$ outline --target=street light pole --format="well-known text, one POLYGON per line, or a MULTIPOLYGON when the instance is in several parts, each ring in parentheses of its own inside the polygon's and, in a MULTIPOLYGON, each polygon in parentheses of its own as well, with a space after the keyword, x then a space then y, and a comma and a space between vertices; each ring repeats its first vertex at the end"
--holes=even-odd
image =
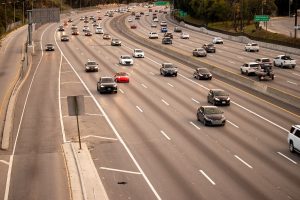
POLYGON ((5 10, 5 32, 7 29, 7 14, 6 7, 6 3, 2 3, 3 6, 4 4, 5 10))
POLYGON ((23 20, 22 18, 23 25, 25 22, 25 17, 24 14, 25 16, 24 11, 25 6, 24 3, 25 5, 25 0, 23 2, 23 11, 22 16, 23 20))
POLYGON ((294 35, 295 40, 297 37, 297 27, 296 29, 297 25, 297 18, 298 14, 297 10, 298 12, 297 7, 297 0, 295 0, 295 20, 294 35))

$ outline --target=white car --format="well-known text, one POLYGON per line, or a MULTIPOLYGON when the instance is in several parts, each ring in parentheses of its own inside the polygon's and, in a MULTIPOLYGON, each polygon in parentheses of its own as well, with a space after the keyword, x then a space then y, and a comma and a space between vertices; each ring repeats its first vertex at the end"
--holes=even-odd
POLYGON ((150 32, 149 35, 149 39, 158 39, 158 33, 154 32, 150 32))
POLYGON ((119 64, 124 65, 133 65, 133 58, 129 55, 121 55, 119 60, 119 64))
POLYGON ((132 18, 128 18, 128 22, 132 22, 133 21, 132 18))
POLYGON ((294 152, 296 151, 300 152, 300 125, 293 125, 290 130, 290 131, 288 135, 288 140, 289 148, 290 152, 294 152))
POLYGON ((273 59, 273 63, 275 67, 276 66, 283 68, 286 67, 291 68, 295 68, 296 64, 296 60, 291 58, 290 56, 286 55, 279 55, 273 59))
POLYGON ((212 41, 214 44, 223 44, 224 43, 222 38, 220 37, 214 37, 212 41))
POLYGON ((89 31, 90 30, 88 26, 86 24, 83 28, 83 32, 89 31))
POLYGON ((145 16, 149 16, 149 13, 147 12, 145 12, 145 16))
POLYGON ((97 27, 95 31, 95 34, 104 34, 103 28, 101 27, 97 27))
POLYGON ((185 32, 182 32, 180 36, 181 39, 189 39, 189 34, 185 32))
POLYGON ((161 21, 160 26, 167 26, 167 22, 165 21, 161 21))
POLYGON ((153 21, 154 22, 158 22, 159 21, 158 18, 154 18, 153 21))
POLYGON ((152 23, 151 26, 152 28, 156 28, 157 26, 157 24, 156 23, 152 23))
POLYGON ((251 62, 243 64, 240 68, 241 72, 241 74, 247 74, 245 75, 255 74, 255 73, 258 69, 260 66, 260 64, 256 62, 251 62))
POLYGON ((144 52, 140 49, 134 49, 133 52, 133 57, 136 58, 144 58, 144 52))
POLYGON ((251 51, 255 52, 259 52, 259 45, 256 43, 249 43, 245 45, 245 51, 251 52, 251 51))

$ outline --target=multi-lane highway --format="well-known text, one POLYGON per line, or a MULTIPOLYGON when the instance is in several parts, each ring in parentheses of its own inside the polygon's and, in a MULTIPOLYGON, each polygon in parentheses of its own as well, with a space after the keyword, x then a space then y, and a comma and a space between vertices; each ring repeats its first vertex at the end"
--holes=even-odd
MULTIPOLYGON (((197 80, 192 77, 193 69, 133 41, 121 34, 115 26, 123 26, 119 21, 125 14, 114 13, 114 17, 104 16, 105 10, 100 13, 92 12, 71 16, 81 33, 77 36, 71 35, 71 24, 67 25, 64 32, 57 31, 58 24, 46 24, 35 33, 36 46, 31 73, 20 95, 17 105, 12 146, 11 150, 1 153, 0 160, 7 161, 0 164, 0 173, 5 179, 0 181, 0 197, 7 195, 8 199, 69 199, 70 194, 66 170, 60 145, 66 142, 77 142, 76 118, 68 116, 67 96, 84 95, 86 115, 79 117, 82 140, 87 143, 95 165, 110 199, 298 199, 300 193, 298 187, 300 183, 299 167, 300 155, 290 153, 288 149, 287 134, 292 124, 299 124, 300 114, 284 109, 270 101, 266 101, 215 78, 210 81, 197 80), (208 105, 207 100, 208 90, 214 88, 224 89, 230 94, 231 106, 219 107, 225 114, 227 121, 225 127, 207 127, 197 121, 196 110, 201 105, 208 105), (99 21, 105 32, 122 41, 121 47, 111 46, 110 40, 103 40, 101 34, 94 34, 88 38, 82 31, 85 22, 78 20, 83 15, 102 16, 103 20, 99 21), (120 71, 129 73, 130 83, 118 83, 118 92, 114 94, 100 94, 96 89, 96 84, 100 76, 111 76, 120 71), (131 55, 134 48, 141 48, 145 53, 145 58, 135 58, 133 66, 120 66, 119 57, 125 54, 131 55), (178 67, 178 77, 165 77, 160 75, 159 69, 162 62, 170 62, 178 67), (99 65, 99 72, 85 72, 84 65, 88 59, 95 60, 99 65), (46 43, 54 43, 55 52, 43 52, 46 43), (60 42, 61 34, 69 34, 70 42, 60 42)), ((243 44, 225 40, 224 45, 217 46, 217 53, 204 58, 209 62, 237 73, 241 64, 259 57, 273 57, 283 52, 262 48, 259 53, 247 53, 243 51, 243 44)), ((299 94, 299 68, 292 69, 275 69, 276 77, 274 81, 264 83, 292 93, 299 94)), ((188 30, 184 30, 190 33, 190 40, 182 40, 175 33, 174 42, 170 48, 184 55, 191 55, 191 50, 211 41, 212 37, 188 30)), ((137 28, 134 33, 147 39, 151 22, 151 16, 141 16, 140 21, 135 21, 137 28)), ((161 44, 162 34, 159 39, 151 42, 161 44)), ((169 30, 173 30, 174 25, 168 21, 169 30)), ((88 22, 90 30, 94 33, 95 28, 88 22)), ((165 15, 159 14, 159 20, 165 20, 165 15)), ((291 55, 298 60, 300 55, 291 55)), ((159 33, 159 25, 155 30, 159 33)))

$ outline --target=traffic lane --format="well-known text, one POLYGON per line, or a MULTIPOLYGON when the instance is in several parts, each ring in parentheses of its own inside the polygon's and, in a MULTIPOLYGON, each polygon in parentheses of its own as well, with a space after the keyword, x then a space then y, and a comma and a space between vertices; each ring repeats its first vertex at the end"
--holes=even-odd
MULTIPOLYGON (((12 171, 9 198, 13 198, 17 199, 24 198, 29 199, 40 198, 44 199, 50 197, 56 199, 70 199, 68 180, 64 162, 63 154, 60 147, 61 141, 61 135, 58 111, 57 84, 58 71, 56 67, 59 63, 59 59, 57 55, 52 57, 43 57, 36 74, 32 75, 32 70, 30 77, 35 75, 35 79, 31 87, 31 91, 29 94, 26 108, 21 116, 22 120, 19 131, 17 130, 18 126, 14 126, 14 132, 18 137, 12 171)), ((27 90, 21 90, 18 101, 21 105, 26 100, 27 90)), ((37 66, 39 62, 40 57, 33 57, 33 66, 37 66)), ((42 48, 38 44, 35 51, 36 55, 40 55, 42 48)), ((51 30, 43 36, 46 37, 51 37, 51 30)), ((22 113, 22 110, 17 110, 17 113, 22 113)), ((39 38, 34 39, 39 41, 39 38)))

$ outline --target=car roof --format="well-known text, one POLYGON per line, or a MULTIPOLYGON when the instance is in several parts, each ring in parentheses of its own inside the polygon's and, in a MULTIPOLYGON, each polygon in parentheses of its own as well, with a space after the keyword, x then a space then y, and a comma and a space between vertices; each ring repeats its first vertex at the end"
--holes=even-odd
POLYGON ((210 89, 215 92, 216 91, 225 91, 222 89, 210 89))
POLYGON ((247 64, 259 64, 256 62, 246 62, 248 63, 244 63, 247 64))
POLYGON ((201 107, 206 108, 213 108, 220 109, 216 106, 204 105, 206 106, 200 106, 201 109, 201 107))

